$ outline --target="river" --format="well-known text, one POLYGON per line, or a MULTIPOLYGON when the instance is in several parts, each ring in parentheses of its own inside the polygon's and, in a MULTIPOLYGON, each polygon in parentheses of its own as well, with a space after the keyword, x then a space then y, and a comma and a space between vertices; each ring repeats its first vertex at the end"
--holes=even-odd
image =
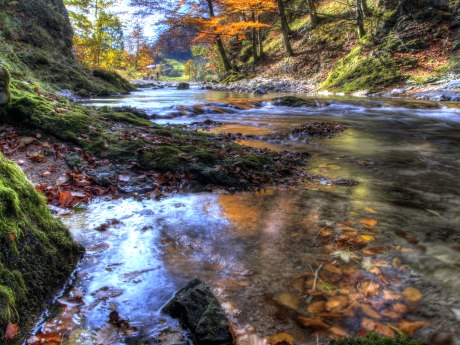
POLYGON ((437 332, 460 334, 460 151, 460 110, 453 105, 410 101, 349 98, 323 98, 316 106, 296 108, 274 106, 271 101, 274 95, 259 96, 202 90, 142 89, 125 96, 90 100, 89 106, 134 106, 145 110, 157 124, 181 124, 211 119, 225 124, 211 130, 218 133, 241 133, 247 135, 239 144, 267 148, 311 153, 307 171, 320 177, 297 188, 272 188, 258 192, 177 194, 161 200, 96 200, 62 220, 88 250, 72 282, 59 301, 47 311, 43 321, 37 327, 38 334, 59 335, 65 344, 187 344, 189 338, 176 322, 161 314, 160 308, 191 278, 198 277, 209 285, 222 304, 238 335, 257 334, 257 343, 264 344, 263 338, 284 332, 294 337, 296 344, 327 344, 330 338, 374 330, 390 335, 402 331, 426 339, 437 332), (346 131, 332 138, 311 138, 302 141, 286 134, 293 127, 305 122, 337 121, 346 125, 346 131), (116 309, 121 317, 129 320, 129 326, 123 334, 107 325, 109 312, 116 309), (355 186, 336 186, 330 182, 337 178, 351 179, 360 183, 355 186), (95 229, 112 219, 117 219, 104 233, 95 229), (313 325, 311 319, 320 320, 325 324, 313 325))

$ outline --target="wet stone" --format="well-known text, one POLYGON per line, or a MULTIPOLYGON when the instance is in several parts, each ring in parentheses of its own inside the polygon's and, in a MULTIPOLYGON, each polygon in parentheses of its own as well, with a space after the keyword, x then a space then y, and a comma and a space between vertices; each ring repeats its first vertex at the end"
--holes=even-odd
POLYGON ((179 83, 177 89, 180 90, 185 90, 190 89, 190 84, 186 83, 179 83))
POLYGON ((218 301, 212 293, 209 287, 198 279, 192 279, 185 287, 178 291, 172 300, 163 308, 163 312, 179 319, 183 325, 189 329, 196 343, 204 345, 229 345, 233 343, 233 340, 226 315, 218 301))
POLYGON ((307 100, 300 98, 292 96, 285 96, 287 97, 282 97, 274 99, 273 104, 277 106, 299 107, 318 107, 325 106, 326 104, 317 100, 307 100))

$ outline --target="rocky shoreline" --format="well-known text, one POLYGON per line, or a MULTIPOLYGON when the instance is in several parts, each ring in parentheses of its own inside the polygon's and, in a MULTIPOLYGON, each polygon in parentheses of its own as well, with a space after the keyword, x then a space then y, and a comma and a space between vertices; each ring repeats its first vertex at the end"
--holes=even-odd
MULTIPOLYGON (((229 83, 201 82, 193 82, 187 83, 191 88, 242 93, 249 93, 259 95, 271 93, 288 93, 321 96, 345 96, 346 94, 341 92, 317 91, 318 84, 308 80, 296 80, 284 78, 271 78, 258 77, 250 79, 244 79, 229 83)), ((360 97, 385 98, 406 98, 429 101, 442 102, 456 102, 460 101, 460 80, 458 76, 424 85, 412 85, 399 88, 394 88, 376 93, 370 93, 366 90, 350 93, 351 96, 360 97)), ((149 88, 155 89, 170 88, 178 88, 180 83, 163 81, 150 81, 136 80, 131 82, 137 87, 142 89, 149 88)))

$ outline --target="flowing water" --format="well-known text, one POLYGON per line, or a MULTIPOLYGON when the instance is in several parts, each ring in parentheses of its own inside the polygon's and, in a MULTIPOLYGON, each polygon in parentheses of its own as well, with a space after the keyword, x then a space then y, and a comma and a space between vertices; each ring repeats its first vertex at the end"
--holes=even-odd
POLYGON ((189 340, 178 324, 161 313, 161 308, 189 278, 198 277, 209 284, 228 314, 238 334, 257 333, 261 338, 286 331, 295 338, 296 344, 326 344, 331 337, 374 330, 389 335, 399 331, 425 338, 439 331, 458 335, 460 323, 460 150, 460 111, 453 106, 418 102, 357 99, 323 99, 317 106, 297 108, 277 107, 271 104, 272 95, 260 97, 194 89, 185 91, 163 90, 140 90, 126 96, 92 100, 90 105, 105 106, 129 105, 144 109, 158 123, 182 124, 210 119, 225 123, 211 131, 246 134, 239 144, 281 150, 291 150, 312 153, 307 170, 319 177, 302 187, 268 189, 261 192, 180 194, 160 200, 99 200, 63 219, 77 240, 86 246, 87 252, 69 289, 55 306, 50 308, 44 322, 37 327, 42 334, 59 335, 68 344, 184 344, 189 340), (343 133, 330 139, 312 138, 300 141, 287 134, 295 125, 320 121, 344 122, 348 129, 343 133), (131 325, 124 333, 107 326, 108 316, 115 308, 131 325), (330 182, 337 178, 351 179, 360 183, 355 186, 336 186, 330 182), (107 232, 95 228, 116 218, 107 232))

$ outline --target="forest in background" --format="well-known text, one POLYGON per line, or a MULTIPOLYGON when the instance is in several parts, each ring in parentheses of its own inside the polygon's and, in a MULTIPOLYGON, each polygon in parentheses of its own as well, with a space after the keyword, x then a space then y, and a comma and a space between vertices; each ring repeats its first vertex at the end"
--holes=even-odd
POLYGON ((252 76, 289 77, 295 75, 312 81, 320 89, 337 90, 349 92, 365 89, 376 90, 405 83, 419 85, 435 81, 459 70, 458 39, 458 2, 453 1, 323 0, 188 0, 181 1, 132 0, 131 5, 137 7, 138 23, 128 30, 124 28, 118 16, 110 11, 113 0, 66 0, 75 34, 74 43, 75 54, 87 67, 114 70, 131 79, 159 72, 166 75, 161 61, 166 58, 173 59, 180 66, 172 76, 201 81, 208 80, 234 81, 252 76), (143 17, 160 13, 162 18, 157 24, 158 36, 154 39, 145 38, 141 22, 143 17))

